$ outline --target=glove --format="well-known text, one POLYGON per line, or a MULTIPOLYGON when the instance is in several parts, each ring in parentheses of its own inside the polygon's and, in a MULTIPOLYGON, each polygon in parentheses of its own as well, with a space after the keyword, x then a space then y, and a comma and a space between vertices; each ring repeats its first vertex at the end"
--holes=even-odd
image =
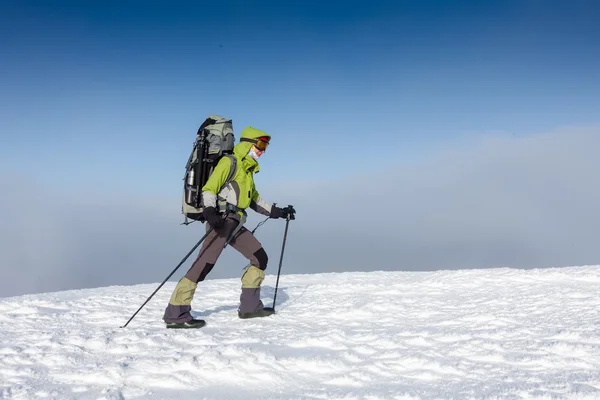
POLYGON ((220 216, 215 207, 210 206, 203 209, 203 216, 208 223, 215 229, 221 228, 224 224, 224 219, 220 216))
POLYGON ((276 219, 281 218, 284 214, 284 212, 283 208, 278 207, 274 205, 271 208, 270 214, 270 218, 276 219))
POLYGON ((284 208, 276 207, 274 204, 271 209, 270 218, 276 219, 281 218, 286 218, 295 219, 295 215, 294 215, 296 211, 294 210, 293 206, 290 205, 284 208))

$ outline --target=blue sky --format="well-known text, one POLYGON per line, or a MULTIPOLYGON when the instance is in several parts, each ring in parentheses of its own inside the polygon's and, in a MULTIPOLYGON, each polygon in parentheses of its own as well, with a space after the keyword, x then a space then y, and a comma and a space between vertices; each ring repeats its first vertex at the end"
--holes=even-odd
POLYGON ((154 191, 172 191, 197 126, 209 112, 231 116, 238 131, 248 124, 264 129, 276 137, 262 173, 272 179, 318 173, 336 177, 358 167, 355 158, 359 152, 373 170, 393 159, 412 159, 456 137, 490 131, 504 131, 519 134, 541 131, 563 125, 597 123, 600 86, 600 29, 595 21, 600 8, 592 2, 417 2, 357 2, 351 6, 343 2, 255 2, 150 2, 20 2, 2 4, 2 59, 0 70, 3 92, 1 125, 3 166, 25 171, 24 160, 30 156, 46 160, 49 179, 58 185, 84 173, 109 185, 132 188, 130 182, 118 182, 152 172, 142 181, 154 191))
POLYGON ((390 170, 414 163, 428 164, 431 157, 448 148, 467 148, 469 143, 496 134, 518 139, 566 127, 590 127, 600 123, 600 6, 594 1, 543 2, 539 1, 306 2, 217 2, 19 1, 0 4, 0 171, 14 181, 42 183, 44 189, 76 203, 81 190, 88 191, 100 203, 114 197, 143 196, 172 202, 170 211, 178 215, 182 173, 197 127, 212 112, 233 118, 237 133, 249 124, 273 134, 273 143, 261 161, 262 169, 256 181, 272 195, 302 205, 303 198, 290 198, 312 182, 353 180, 357 172, 369 173, 377 179, 390 170))

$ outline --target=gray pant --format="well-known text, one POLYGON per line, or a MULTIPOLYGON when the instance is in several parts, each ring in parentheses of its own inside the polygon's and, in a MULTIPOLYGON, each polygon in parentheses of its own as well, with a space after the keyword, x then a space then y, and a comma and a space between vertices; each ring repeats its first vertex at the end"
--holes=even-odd
MULTIPOLYGON (((212 231, 205 239, 195 261, 185 275, 178 283, 172 294, 162 320, 169 322, 183 322, 191 320, 191 305, 198 283, 204 280, 213 268, 222 252, 226 241, 239 223, 240 219, 239 215, 235 214, 227 218, 223 227, 212 231)), ((260 287, 264 278, 264 271, 267 267, 268 257, 261 244, 252 233, 242 226, 228 244, 249 260, 249 265, 242 276, 242 284, 239 312, 253 312, 263 308, 263 304, 260 298, 260 287)))

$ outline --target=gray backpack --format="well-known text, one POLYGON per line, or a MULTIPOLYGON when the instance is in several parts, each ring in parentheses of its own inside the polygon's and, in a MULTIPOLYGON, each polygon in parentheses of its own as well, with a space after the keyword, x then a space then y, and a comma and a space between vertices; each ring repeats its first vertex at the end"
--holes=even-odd
POLYGON ((182 212, 185 217, 184 225, 197 221, 205 222, 202 216, 203 208, 201 190, 219 161, 224 156, 230 157, 232 164, 231 171, 227 179, 226 184, 232 180, 235 174, 236 160, 232 153, 235 142, 232 120, 218 115, 209 115, 199 128, 196 135, 196 139, 193 144, 193 148, 185 167, 184 186, 182 205, 182 212), (194 220, 188 223, 188 219, 194 220))

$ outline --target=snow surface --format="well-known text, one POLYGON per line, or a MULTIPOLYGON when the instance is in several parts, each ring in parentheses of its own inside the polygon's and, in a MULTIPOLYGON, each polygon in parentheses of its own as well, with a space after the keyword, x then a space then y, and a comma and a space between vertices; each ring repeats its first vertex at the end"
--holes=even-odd
MULTIPOLYGON (((369 399, 600 399, 600 266, 586 266, 555 269, 525 270, 504 269, 427 272, 381 272, 299 275, 281 275, 277 303, 278 314, 264 319, 239 320, 236 312, 240 283, 238 279, 210 280, 201 283, 194 301, 195 315, 206 319, 209 325, 199 330, 166 330, 161 321, 162 313, 175 283, 168 282, 126 328, 120 328, 159 284, 79 290, 22 296, 0 299, 0 399, 369 399)), ((267 275, 262 296, 268 306, 272 302, 275 276, 267 275)))

